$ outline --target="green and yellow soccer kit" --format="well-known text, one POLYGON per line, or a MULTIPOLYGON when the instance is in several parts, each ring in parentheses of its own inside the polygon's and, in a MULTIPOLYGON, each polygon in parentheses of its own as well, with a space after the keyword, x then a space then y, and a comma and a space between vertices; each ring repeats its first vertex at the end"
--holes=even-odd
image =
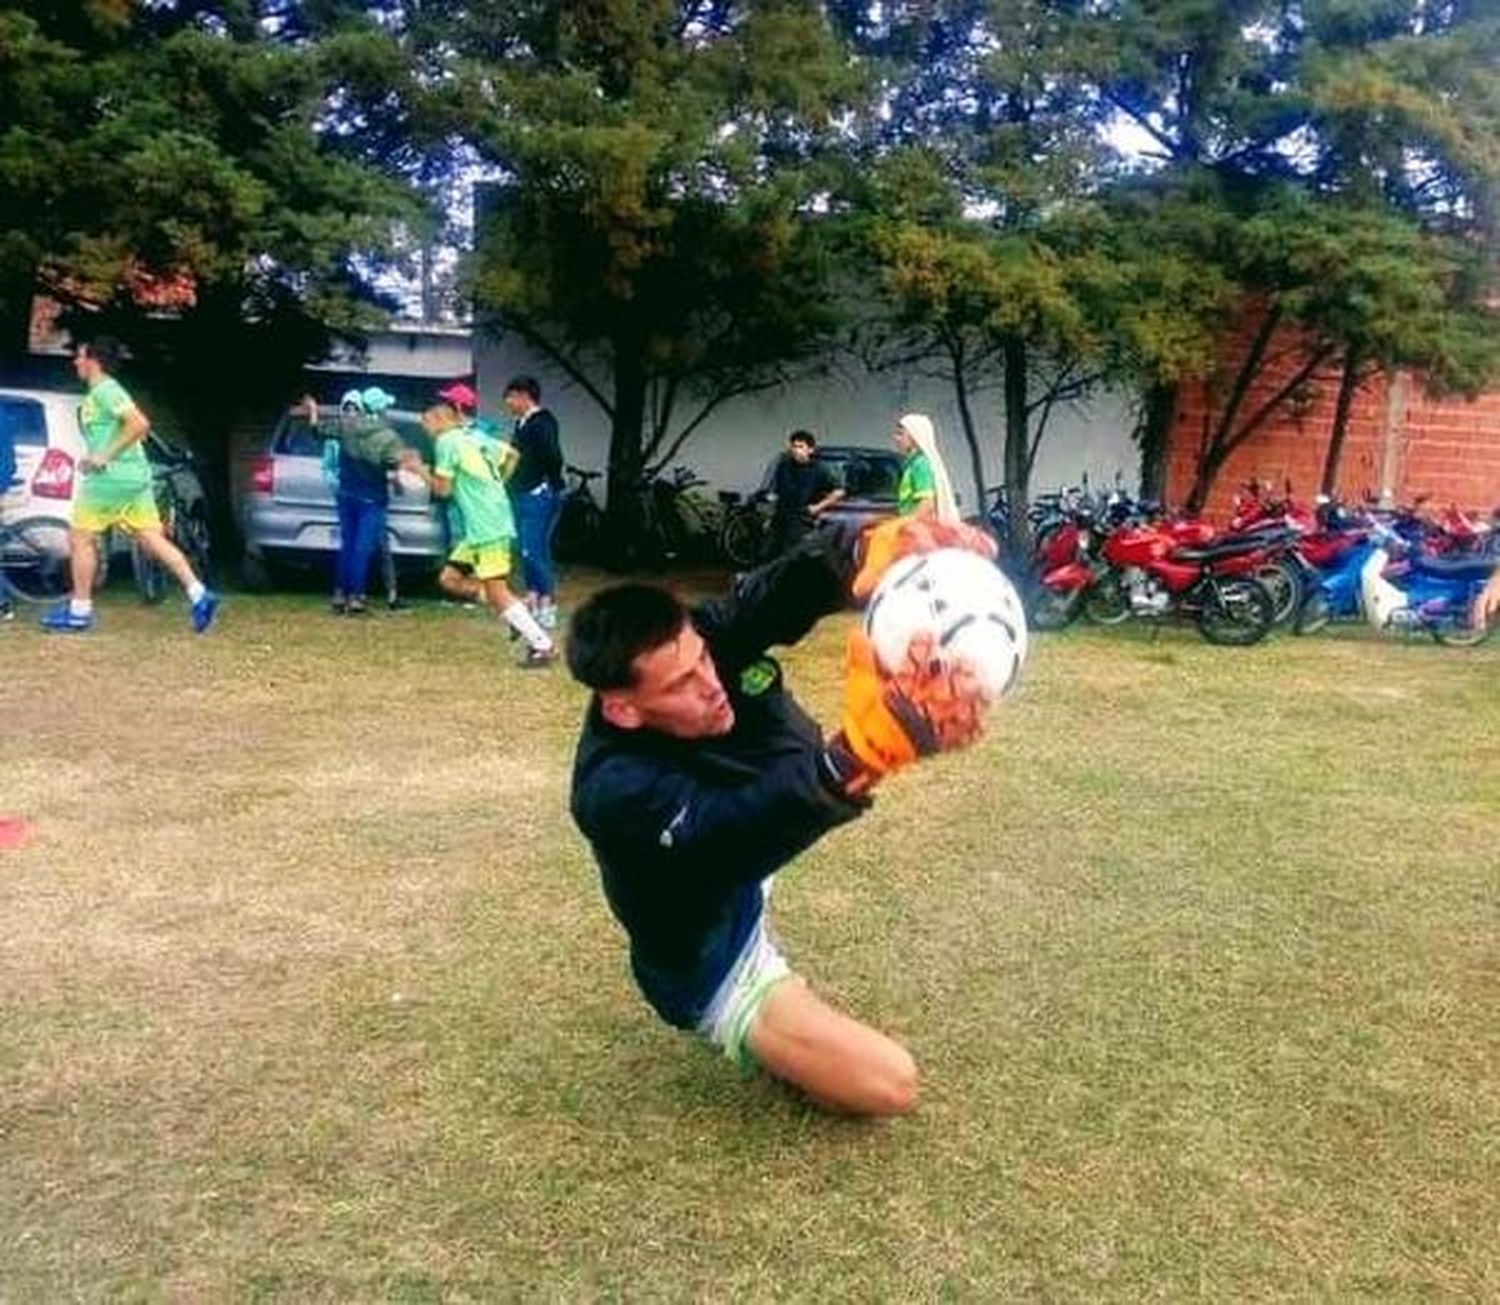
MULTIPOLYGON (((99 533, 117 525, 131 531, 160 528, 161 522, 154 493, 150 466, 142 443, 138 441, 114 455, 106 467, 81 477, 73 514, 74 528, 99 533)), ((106 376, 88 390, 77 412, 87 452, 94 457, 105 453, 120 433, 126 416, 135 405, 129 394, 115 378, 106 376)))
POLYGON ((435 442, 435 475, 451 482, 453 497, 462 519, 463 537, 448 558, 454 564, 472 568, 477 580, 504 578, 510 572, 512 547, 516 532, 512 510, 500 468, 509 447, 502 442, 489 440, 467 427, 454 427, 442 433, 435 442))

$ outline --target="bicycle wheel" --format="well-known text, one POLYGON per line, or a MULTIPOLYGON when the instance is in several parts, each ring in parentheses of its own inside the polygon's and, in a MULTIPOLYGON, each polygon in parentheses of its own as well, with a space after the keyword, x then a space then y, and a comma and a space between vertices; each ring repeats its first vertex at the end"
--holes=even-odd
POLYGON ((65 596, 70 588, 69 531, 66 522, 51 518, 29 518, 0 529, 0 570, 5 588, 21 599, 32 602, 53 602, 65 596))
POLYGON ((596 560, 603 533, 604 521, 603 513, 593 501, 578 496, 564 498, 556 524, 553 537, 553 550, 556 557, 563 562, 580 562, 596 560))
POLYGON ((765 534, 759 514, 751 512, 734 512, 726 518, 721 536, 720 547, 727 561, 739 570, 748 569, 759 563, 765 544, 765 534))

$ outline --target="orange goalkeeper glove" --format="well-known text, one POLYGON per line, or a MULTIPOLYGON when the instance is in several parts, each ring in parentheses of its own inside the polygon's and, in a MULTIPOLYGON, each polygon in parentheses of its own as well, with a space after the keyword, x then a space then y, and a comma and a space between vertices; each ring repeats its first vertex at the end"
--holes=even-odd
POLYGON ((988 700, 977 677, 961 664, 949 667, 936 658, 933 637, 923 633, 912 638, 905 664, 891 675, 881 672, 868 638, 858 628, 850 633, 846 653, 844 706, 839 730, 827 748, 828 765, 840 788, 852 795, 862 793, 879 779, 923 757, 967 746, 979 737, 988 700))
POLYGON ((902 557, 949 548, 967 549, 991 560, 998 554, 994 539, 982 530, 966 524, 944 522, 929 516, 891 517, 867 529, 860 540, 860 566, 851 586, 853 597, 861 602, 868 598, 889 566, 902 557))

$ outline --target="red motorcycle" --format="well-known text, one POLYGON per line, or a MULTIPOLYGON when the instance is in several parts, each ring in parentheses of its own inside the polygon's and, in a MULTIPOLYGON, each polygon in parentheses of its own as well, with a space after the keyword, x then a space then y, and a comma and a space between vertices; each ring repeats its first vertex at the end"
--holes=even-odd
POLYGON ((1253 537, 1233 537, 1194 547, 1180 547, 1165 532, 1150 526, 1125 526, 1114 532, 1103 543, 1102 558, 1113 570, 1105 582, 1118 585, 1126 610, 1136 618, 1193 618, 1206 641, 1220 645, 1247 646, 1263 640, 1275 621, 1275 607, 1269 592, 1253 573, 1264 557, 1264 547, 1253 537))

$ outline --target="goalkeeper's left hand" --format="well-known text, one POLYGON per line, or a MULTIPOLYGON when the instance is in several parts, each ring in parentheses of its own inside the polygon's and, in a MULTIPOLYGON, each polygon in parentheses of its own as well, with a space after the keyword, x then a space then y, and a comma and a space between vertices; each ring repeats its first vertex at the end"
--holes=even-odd
POLYGON ((906 516, 887 519, 865 530, 859 544, 860 565, 851 586, 852 597, 862 602, 871 594, 890 565, 904 556, 952 548, 965 549, 992 560, 996 557, 997 547, 992 537, 978 528, 962 523, 947 523, 930 516, 906 516))
POLYGON ((912 637, 905 664, 890 675, 881 672, 867 636, 857 629, 850 631, 846 653, 844 706, 838 732, 829 743, 825 756, 829 772, 846 795, 860 795, 881 778, 924 757, 969 746, 980 736, 988 699, 977 676, 962 664, 948 665, 937 658, 933 636, 925 633, 912 637))

